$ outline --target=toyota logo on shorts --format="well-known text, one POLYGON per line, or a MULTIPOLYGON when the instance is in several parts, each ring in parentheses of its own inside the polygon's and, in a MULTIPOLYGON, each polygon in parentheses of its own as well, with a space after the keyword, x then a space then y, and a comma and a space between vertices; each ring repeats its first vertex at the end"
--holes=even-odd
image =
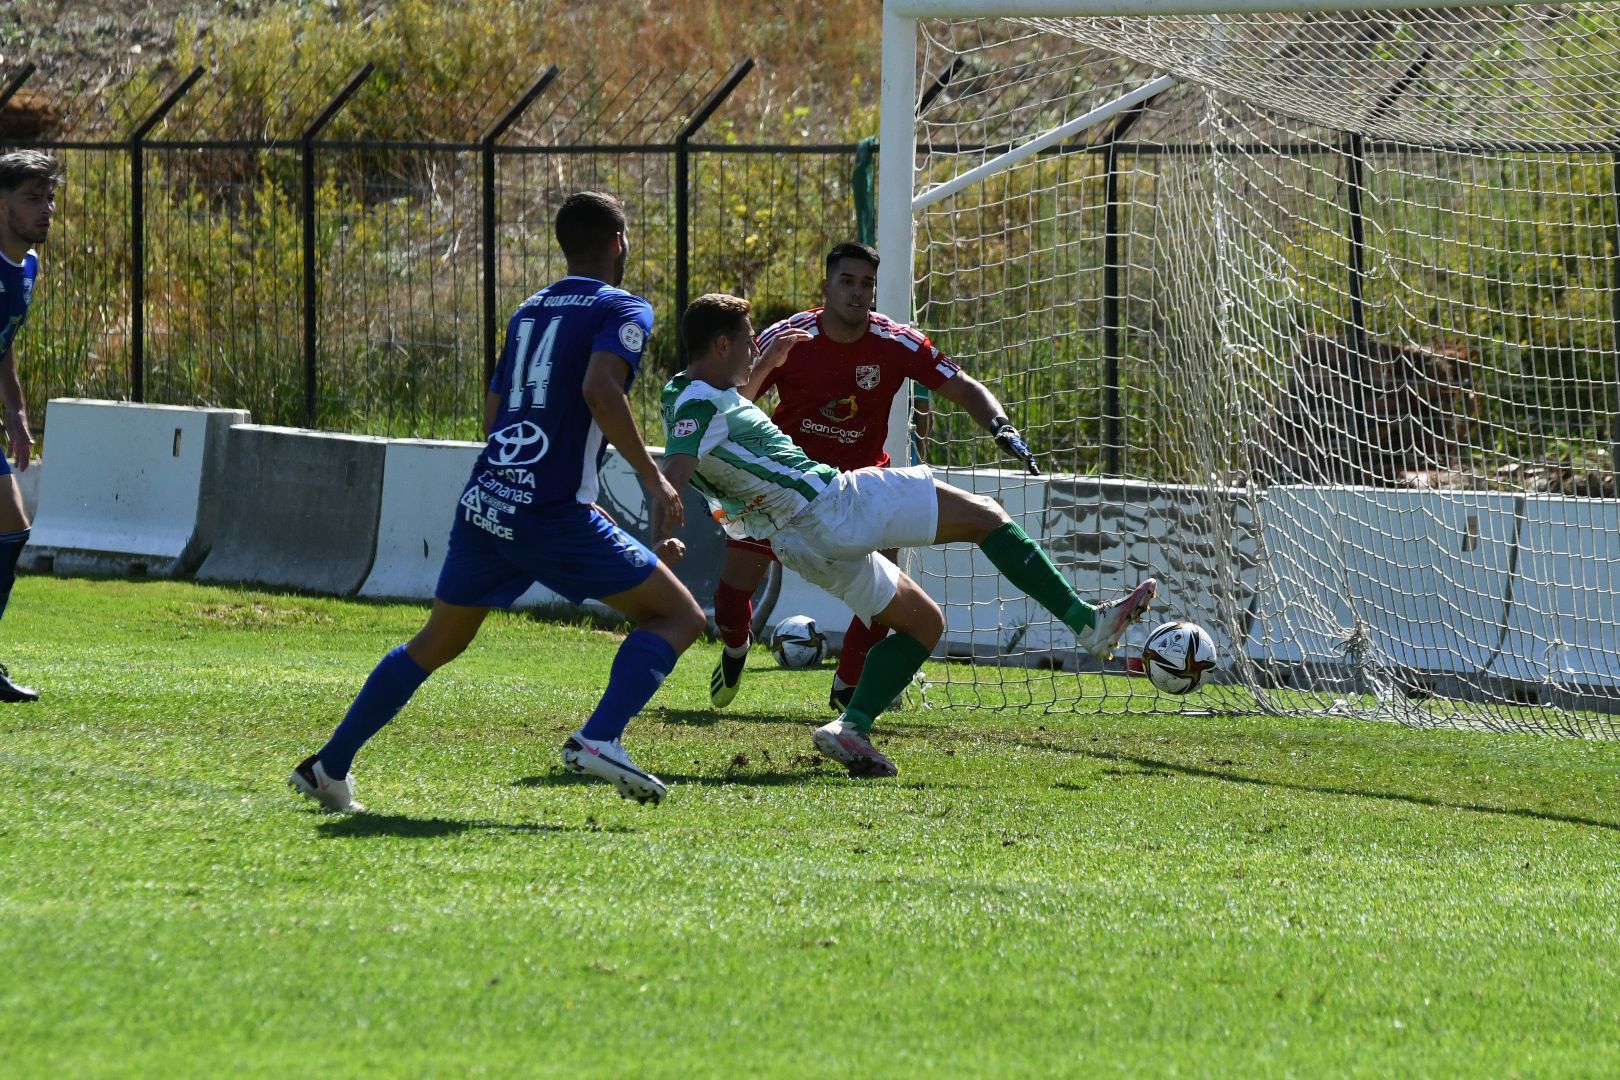
POLYGON ((544 431, 535 423, 525 420, 513 424, 490 435, 490 464, 502 466, 518 466, 531 464, 540 460, 548 450, 548 439, 544 431))

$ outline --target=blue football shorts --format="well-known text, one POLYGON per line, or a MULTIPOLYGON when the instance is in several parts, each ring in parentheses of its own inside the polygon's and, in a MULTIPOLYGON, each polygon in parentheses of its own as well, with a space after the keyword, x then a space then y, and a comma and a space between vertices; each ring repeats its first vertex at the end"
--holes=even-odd
POLYGON ((588 504, 573 504, 532 508, 512 528, 512 539, 503 538, 469 521, 468 516, 459 505, 434 595, 449 605, 507 608, 536 582, 573 603, 614 595, 639 585, 650 577, 659 561, 652 551, 588 504))

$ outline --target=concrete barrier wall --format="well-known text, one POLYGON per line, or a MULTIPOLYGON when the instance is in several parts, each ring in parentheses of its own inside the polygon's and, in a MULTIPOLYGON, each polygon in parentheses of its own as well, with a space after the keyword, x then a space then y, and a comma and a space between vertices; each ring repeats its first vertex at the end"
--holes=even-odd
MULTIPOLYGON (((1262 494, 1079 478, 1033 480, 1005 470, 944 470, 942 480, 999 499, 1088 599, 1115 595, 1147 572, 1162 582, 1153 622, 1186 617, 1211 629, 1225 667, 1239 646, 1259 663, 1343 664, 1342 636, 1360 618, 1375 657, 1413 671, 1598 688, 1620 685, 1620 501, 1486 493, 1278 486, 1262 494)), ((18 477, 38 491, 37 518, 24 569, 177 575, 201 560, 198 579, 421 600, 432 596, 455 504, 479 444, 366 438, 235 423, 243 412, 59 399, 50 403, 51 478, 18 477)), ((946 654, 1014 653, 1074 666, 1073 636, 1007 583, 974 546, 956 545, 905 552, 902 562, 946 612, 946 654)), ((686 559, 675 571, 705 607, 711 603, 723 552, 723 539, 696 493, 687 492, 686 559)), ((601 504, 629 532, 649 540, 640 481, 616 453, 604 465, 601 504)), ((806 613, 836 637, 849 621, 848 608, 788 571, 770 619, 806 613)), ((520 607, 561 601, 538 586, 520 600, 520 607)), ((1126 638, 1127 648, 1146 636, 1146 624, 1126 638)))
POLYGON ((44 461, 35 457, 25 471, 14 472, 24 504, 25 513, 29 522, 37 524, 39 496, 44 470, 44 461))
POLYGON ((447 540, 457 501, 483 444, 471 442, 420 440, 393 440, 387 443, 384 459, 375 556, 359 595, 376 598, 426 600, 432 597, 446 549, 447 540))
POLYGON ((1248 642, 1249 654, 1259 660, 1343 662, 1341 641, 1358 616, 1369 633, 1372 653, 1395 665, 1425 672, 1484 673, 1501 645, 1517 539, 1519 496, 1495 493, 1283 486, 1270 488, 1260 508, 1273 587, 1263 594, 1248 642))
POLYGON ((355 595, 370 572, 376 545, 386 445, 384 439, 240 424, 231 429, 227 444, 221 524, 213 547, 197 574, 200 581, 249 583, 338 595, 355 595))
POLYGON ((1518 573, 1502 646, 1490 670, 1510 678, 1567 687, 1612 687, 1620 685, 1620 501, 1532 496, 1525 498, 1518 573))
MULTIPOLYGON (((231 427, 248 419, 244 410, 186 408, 76 399, 54 399, 47 406, 52 482, 39 485, 39 501, 30 544, 22 556, 25 569, 75 573, 145 574, 170 577, 196 569, 208 550, 218 525, 228 436, 231 427)), ((18 475, 20 483, 37 470, 18 475)))
MULTIPOLYGON (((386 444, 375 556, 359 595, 382 599, 428 601, 433 598, 458 500, 483 443, 440 440, 393 440, 386 444)), ((567 603, 560 596, 536 584, 517 599, 514 610, 567 603)))

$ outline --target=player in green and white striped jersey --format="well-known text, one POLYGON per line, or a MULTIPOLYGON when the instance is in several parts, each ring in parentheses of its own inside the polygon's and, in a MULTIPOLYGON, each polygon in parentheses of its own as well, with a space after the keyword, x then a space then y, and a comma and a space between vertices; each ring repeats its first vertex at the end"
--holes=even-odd
MULTIPOLYGON (((957 542, 974 542, 1008 579, 1073 629, 1081 646, 1098 658, 1109 659, 1126 627, 1144 614, 1157 586, 1153 578, 1144 579, 1125 597, 1095 606, 1079 598, 1037 545, 995 501, 937 482, 926 466, 839 471, 810 459, 751 400, 765 378, 808 333, 790 328, 772 341, 763 356, 757 352, 746 299, 711 293, 694 301, 682 316, 681 331, 689 366, 666 386, 661 403, 667 443, 661 471, 677 489, 689 481, 706 497, 718 522, 732 535, 770 540, 781 563, 840 599, 863 621, 883 623, 897 632, 873 647, 850 704, 838 719, 814 732, 815 747, 857 776, 894 776, 898 770, 868 739, 875 719, 911 680, 943 633, 943 616, 937 604, 892 562, 877 553, 884 549, 957 542)), ((668 535, 661 515, 653 521, 656 540, 668 535)))
MULTIPOLYGON (((716 517, 730 535, 768 537, 778 532, 816 500, 838 476, 839 470, 812 460, 736 387, 718 387, 705 380, 692 377, 690 370, 677 374, 663 389, 661 404, 667 439, 666 454, 688 454, 700 461, 689 482, 711 503, 716 517)), ((794 330, 777 344, 784 355, 806 333, 794 330)))

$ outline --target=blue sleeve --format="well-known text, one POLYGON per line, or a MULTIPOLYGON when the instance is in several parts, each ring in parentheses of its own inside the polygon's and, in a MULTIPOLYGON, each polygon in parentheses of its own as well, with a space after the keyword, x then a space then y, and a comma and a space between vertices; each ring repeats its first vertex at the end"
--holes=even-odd
POLYGON ((637 297, 626 293, 615 297, 609 303, 604 320, 592 344, 591 352, 609 352, 621 356, 630 364, 633 373, 638 371, 645 346, 653 327, 653 313, 650 304, 637 297))

